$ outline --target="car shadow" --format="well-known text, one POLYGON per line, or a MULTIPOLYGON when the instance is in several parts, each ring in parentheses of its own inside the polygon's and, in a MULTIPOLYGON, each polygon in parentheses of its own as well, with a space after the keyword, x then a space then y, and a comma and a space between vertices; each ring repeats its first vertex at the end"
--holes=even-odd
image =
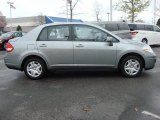
POLYGON ((115 71, 94 71, 80 70, 77 70, 73 71, 63 71, 49 72, 48 76, 46 77, 50 78, 54 78, 52 77, 57 78, 73 78, 71 77, 78 78, 85 78, 83 77, 88 78, 92 78, 103 77, 107 77, 112 78, 113 76, 116 77, 120 77, 121 75, 118 71, 114 70, 115 71))
POLYGON ((139 76, 134 78, 131 78, 123 77, 120 72, 116 70, 112 71, 84 71, 80 70, 82 71, 63 71, 49 72, 47 76, 45 76, 47 77, 40 80, 41 81, 57 81, 70 80, 68 81, 77 80, 105 80, 111 81, 122 80, 129 80, 140 79, 144 79, 150 77, 150 74, 149 74, 145 72, 141 72, 143 73, 139 76))
POLYGON ((151 45, 152 48, 155 48, 160 47, 160 45, 151 45))

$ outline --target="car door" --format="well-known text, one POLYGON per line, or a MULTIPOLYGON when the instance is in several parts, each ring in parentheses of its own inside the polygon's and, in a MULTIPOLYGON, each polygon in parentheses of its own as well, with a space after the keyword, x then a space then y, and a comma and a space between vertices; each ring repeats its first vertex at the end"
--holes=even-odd
POLYGON ((155 43, 156 35, 154 31, 153 32, 153 28, 152 25, 145 25, 145 30, 146 36, 143 36, 147 38, 148 42, 149 45, 153 45, 155 43))
POLYGON ((154 40, 154 44, 160 44, 160 28, 158 26, 154 26, 153 24, 153 29, 156 39, 154 40))
POLYGON ((74 46, 74 64, 78 65, 79 66, 108 66, 112 67, 115 66, 116 58, 116 43, 113 43, 113 45, 111 45, 107 42, 106 41, 107 38, 112 38, 112 36, 107 33, 104 32, 97 28, 85 25, 75 25, 73 26, 74 36, 73 34, 74 38, 75 41, 73 42, 74 46))
POLYGON ((47 60, 47 61, 51 67, 60 66, 67 66, 73 64, 73 43, 70 37, 70 26, 68 25, 59 25, 55 26, 50 26, 43 29, 39 36, 37 43, 38 49, 40 54, 42 54, 47 60))

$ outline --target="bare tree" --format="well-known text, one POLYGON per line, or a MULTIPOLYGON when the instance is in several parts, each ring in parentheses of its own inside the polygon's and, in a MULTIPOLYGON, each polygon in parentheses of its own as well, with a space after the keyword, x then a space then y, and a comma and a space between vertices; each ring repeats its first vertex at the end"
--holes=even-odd
POLYGON ((72 22, 73 17, 73 13, 75 8, 80 0, 67 0, 67 2, 69 5, 69 12, 70 18, 70 22, 72 22))
POLYGON ((100 20, 100 15, 102 14, 102 10, 100 5, 97 3, 96 2, 94 8, 94 12, 97 22, 101 21, 100 20))

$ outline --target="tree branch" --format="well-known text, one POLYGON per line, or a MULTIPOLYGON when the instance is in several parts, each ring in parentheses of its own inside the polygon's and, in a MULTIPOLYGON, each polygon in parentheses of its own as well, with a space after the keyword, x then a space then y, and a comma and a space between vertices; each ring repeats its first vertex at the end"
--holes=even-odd
POLYGON ((72 9, 73 10, 77 4, 80 0, 77 0, 73 6, 72 9))

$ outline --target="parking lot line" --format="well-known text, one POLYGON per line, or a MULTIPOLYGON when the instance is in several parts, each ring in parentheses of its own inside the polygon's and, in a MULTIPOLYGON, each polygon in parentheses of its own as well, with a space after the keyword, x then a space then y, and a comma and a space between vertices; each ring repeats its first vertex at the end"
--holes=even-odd
POLYGON ((142 114, 148 115, 160 120, 160 116, 157 115, 153 113, 147 111, 143 111, 142 114))

